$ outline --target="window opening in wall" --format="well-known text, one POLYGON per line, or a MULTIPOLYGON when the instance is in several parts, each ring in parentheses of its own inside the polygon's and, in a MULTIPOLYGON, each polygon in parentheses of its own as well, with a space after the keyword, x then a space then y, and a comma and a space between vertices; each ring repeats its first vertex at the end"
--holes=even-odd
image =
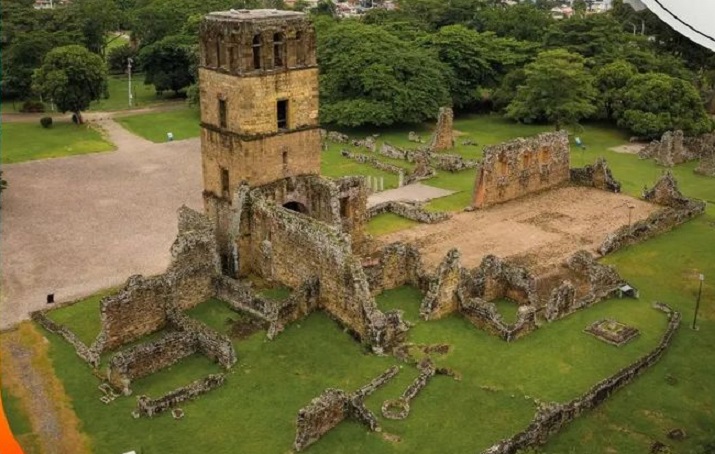
POLYGON ((525 152, 523 155, 522 165, 522 169, 525 170, 529 168, 531 164, 531 155, 529 152, 525 152))
POLYGON ((540 154, 540 164, 548 164, 548 163, 550 159, 550 150, 547 148, 542 148, 540 154))
POLYGON ((228 169, 221 167, 220 170, 222 196, 227 198, 229 195, 229 174, 228 169))
POLYGON ((281 33, 276 33, 275 32, 273 42, 274 67, 280 67, 284 66, 284 35, 281 33))
POLYGON ((283 151, 282 154, 282 159, 283 167, 286 168, 287 168, 288 164, 288 153, 287 151, 283 151))
POLYGON ((506 176, 508 173, 508 163, 505 157, 502 154, 499 159, 499 170, 498 175, 501 176, 506 176))
POLYGON ((221 262, 222 274, 229 277, 235 277, 235 268, 233 258, 230 254, 221 254, 221 262))
POLYGON ((348 197, 343 197, 339 199, 340 205, 340 214, 341 218, 347 218, 349 213, 348 212, 348 197))
POLYGON ((279 130, 286 129, 288 128, 288 100, 277 100, 277 126, 279 130))
POLYGON ((261 51, 261 36, 256 34, 253 38, 252 48, 253 52, 253 61, 254 69, 261 69, 261 59, 260 55, 261 51))
POLYGON ((217 39, 216 44, 216 67, 220 67, 223 65, 222 64, 221 43, 219 39, 217 39))
POLYGON ((219 104, 218 108, 219 112, 219 123, 220 127, 225 128, 227 127, 227 108, 226 101, 224 100, 219 100, 219 104))

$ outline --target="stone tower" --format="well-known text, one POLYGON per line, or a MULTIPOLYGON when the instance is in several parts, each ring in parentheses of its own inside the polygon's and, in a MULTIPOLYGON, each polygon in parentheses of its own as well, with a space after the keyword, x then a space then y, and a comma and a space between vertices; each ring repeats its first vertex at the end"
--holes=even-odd
POLYGON ((216 198, 230 202, 231 195, 242 181, 254 188, 288 177, 320 173, 320 137, 318 119, 318 74, 314 28, 304 13, 273 10, 231 10, 208 14, 201 24, 200 33, 201 54, 199 72, 201 107, 201 136, 204 195, 208 210, 209 199, 216 198))

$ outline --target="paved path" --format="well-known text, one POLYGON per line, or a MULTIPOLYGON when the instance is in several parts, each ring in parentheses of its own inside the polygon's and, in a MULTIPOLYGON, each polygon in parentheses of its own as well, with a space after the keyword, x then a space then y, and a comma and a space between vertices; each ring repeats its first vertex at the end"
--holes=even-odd
POLYGON ((387 201, 419 201, 421 202, 450 195, 455 192, 430 186, 420 183, 414 183, 397 188, 376 193, 369 196, 367 204, 368 208, 387 201))
POLYGON ((2 221, 0 265, 2 269, 2 294, 0 298, 0 330, 28 317, 27 312, 45 307, 47 293, 54 293, 57 301, 69 301, 111 286, 121 285, 131 274, 158 274, 169 264, 169 249, 176 235, 177 209, 183 204, 202 211, 201 191, 202 183, 199 139, 156 144, 130 134, 109 118, 99 121, 117 147, 117 151, 26 162, 3 166, 4 177, 8 182, 8 189, 4 191, 0 216, 2 221))

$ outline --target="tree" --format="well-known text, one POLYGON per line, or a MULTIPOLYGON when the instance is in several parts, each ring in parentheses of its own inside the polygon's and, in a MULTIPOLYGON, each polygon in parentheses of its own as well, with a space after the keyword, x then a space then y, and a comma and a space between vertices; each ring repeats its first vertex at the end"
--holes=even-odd
POLYGON ((102 0, 74 0, 69 7, 76 16, 81 26, 81 30, 83 37, 82 43, 91 51, 104 57, 107 44, 107 36, 109 32, 117 30, 122 22, 122 13, 117 5, 114 1, 102 0))
POLYGON ((481 31, 494 31, 498 36, 509 37, 525 41, 541 42, 548 31, 555 21, 550 15, 550 11, 537 8, 536 6, 527 3, 523 3, 505 8, 489 8, 481 11, 476 21, 477 28, 481 31))
POLYGON ((33 76, 33 89, 47 100, 53 101, 61 112, 73 112, 77 117, 78 122, 82 123, 81 111, 86 110, 93 100, 98 100, 106 92, 107 72, 104 62, 99 56, 78 45, 70 45, 53 49, 45 56, 42 66, 36 70, 33 76))
POLYGON ((599 92, 598 101, 598 106, 601 113, 600 116, 606 119, 613 119, 614 110, 619 110, 618 104, 622 99, 622 93, 630 79, 634 77, 636 73, 636 68, 629 63, 622 60, 619 60, 602 67, 595 73, 595 81, 596 87, 599 92))
POLYGON ((474 21, 477 16, 486 6, 489 2, 485 0, 452 0, 448 1, 440 0, 399 0, 399 9, 415 20, 421 22, 428 28, 435 31, 441 27, 449 25, 470 23, 474 21))
POLYGON ((322 26, 319 33, 318 54, 321 69, 320 84, 321 110, 321 121, 342 126, 377 125, 388 125, 396 123, 414 123, 436 117, 439 107, 449 103, 448 85, 444 74, 445 68, 430 50, 423 49, 410 42, 403 41, 381 28, 352 21, 343 21, 328 27, 322 26))
POLYGON ((167 37, 142 49, 139 55, 145 75, 145 84, 154 86, 157 92, 171 90, 177 93, 195 82, 195 76, 192 70, 196 65, 198 58, 198 47, 194 42, 194 38, 181 35, 167 37))
POLYGON ((714 124, 705 111, 702 101, 696 89, 690 82, 659 73, 648 73, 634 76, 629 81, 625 88, 614 112, 614 116, 618 119, 618 125, 628 129, 637 135, 652 138, 660 137, 667 130, 682 129, 686 134, 695 135, 711 131, 714 124))
POLYGON ((597 110, 593 103, 595 92, 592 78, 584 68, 584 57, 562 49, 541 52, 533 63, 526 65, 524 85, 519 86, 515 97, 506 109, 506 117, 527 123, 536 122, 553 122, 558 130, 563 125, 575 123, 593 113, 597 110))
POLYGON ((557 48, 563 48, 571 52, 578 53, 587 58, 595 57, 601 55, 609 55, 613 53, 618 44, 626 40, 621 25, 610 16, 603 14, 595 14, 582 17, 577 15, 560 21, 545 35, 545 42, 548 47, 557 48))
POLYGON ((462 25, 445 26, 430 38, 430 44, 437 52, 439 59, 449 67, 449 80, 453 103, 457 107, 465 107, 480 100, 483 89, 496 87, 500 82, 503 76, 513 68, 522 66, 531 56, 534 46, 529 43, 522 42, 509 38, 498 38, 492 32, 484 33, 479 33, 462 25))

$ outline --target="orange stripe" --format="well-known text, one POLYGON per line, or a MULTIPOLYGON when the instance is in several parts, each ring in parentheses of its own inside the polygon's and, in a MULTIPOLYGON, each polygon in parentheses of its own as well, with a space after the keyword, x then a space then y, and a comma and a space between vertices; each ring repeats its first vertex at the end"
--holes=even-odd
POLYGON ((23 452, 19 445, 12 435, 9 425, 3 410, 1 398, 0 401, 0 454, 23 454, 23 452))

